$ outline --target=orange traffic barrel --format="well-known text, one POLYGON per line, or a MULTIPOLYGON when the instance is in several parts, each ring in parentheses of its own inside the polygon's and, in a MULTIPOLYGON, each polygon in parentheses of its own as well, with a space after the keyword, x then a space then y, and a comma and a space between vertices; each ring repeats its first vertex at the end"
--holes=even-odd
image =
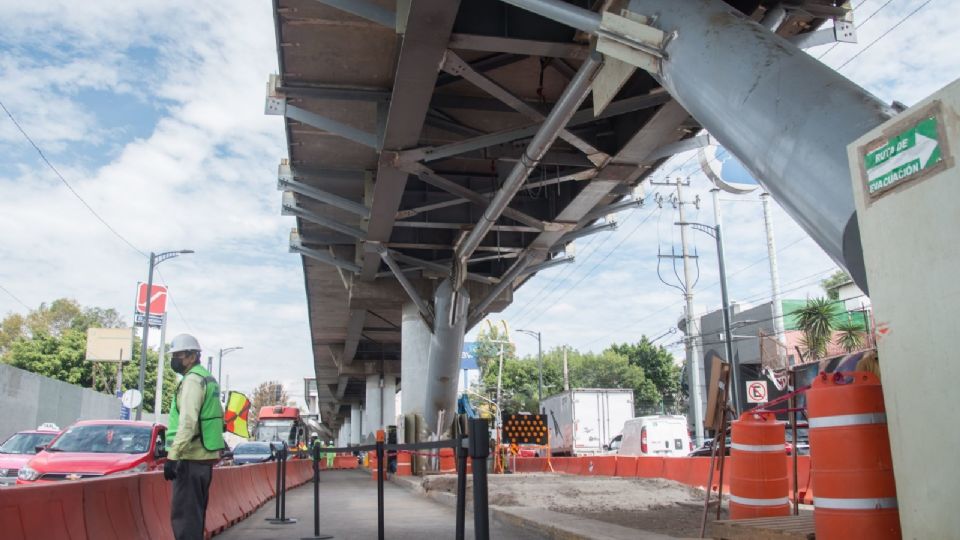
POLYGON ((453 448, 441 448, 439 451, 439 472, 445 474, 456 474, 456 462, 453 448))
POLYGON ((758 413, 744 412, 738 421, 732 422, 730 465, 730 479, 729 510, 731 519, 743 519, 782 516, 790 514, 787 462, 785 455, 785 423, 778 421, 773 413, 765 412, 758 413))
POLYGON ((820 374, 807 392, 807 414, 809 421, 809 441, 811 457, 811 478, 814 488, 814 519, 817 539, 852 538, 890 539, 901 537, 894 474, 881 383, 874 374, 866 372, 820 374))
POLYGON ((396 472, 397 476, 412 476, 411 463, 411 454, 404 451, 402 451, 397 453, 396 468, 396 472))

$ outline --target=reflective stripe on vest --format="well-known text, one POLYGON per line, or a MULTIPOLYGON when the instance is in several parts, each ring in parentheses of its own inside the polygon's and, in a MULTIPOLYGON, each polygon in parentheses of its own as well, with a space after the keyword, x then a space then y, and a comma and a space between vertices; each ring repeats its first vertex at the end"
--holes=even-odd
POLYGON ((814 496, 814 506, 818 508, 828 509, 849 510, 865 510, 888 509, 894 509, 898 508, 897 497, 881 498, 826 498, 814 496))
POLYGON ((787 497, 764 499, 760 499, 741 497, 729 493, 728 497, 730 501, 739 504, 753 506, 777 506, 789 504, 789 498, 787 497))
POLYGON ((737 443, 731 443, 731 449, 736 450, 750 452, 785 452, 785 444, 761 445, 757 445, 737 443))
POLYGON ((854 414, 819 417, 812 417, 808 419, 809 428, 818 428, 837 427, 857 425, 882 424, 886 424, 887 418, 885 413, 863 413, 861 414, 854 414))

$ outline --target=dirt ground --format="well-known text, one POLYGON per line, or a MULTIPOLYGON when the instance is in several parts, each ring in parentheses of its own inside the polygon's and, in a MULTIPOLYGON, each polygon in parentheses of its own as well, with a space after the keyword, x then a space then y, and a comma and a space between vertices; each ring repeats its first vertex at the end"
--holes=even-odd
MULTIPOLYGON (((698 537, 704 492, 670 480, 608 477, 592 477, 552 474, 519 474, 515 475, 490 475, 488 496, 490 505, 540 508, 584 517, 628 527, 674 536, 687 537, 698 537)), ((424 490, 455 493, 456 477, 451 475, 425 477, 423 484, 424 490)), ((468 485, 468 500, 471 492, 468 485)), ((721 519, 727 514, 724 509, 721 519)))

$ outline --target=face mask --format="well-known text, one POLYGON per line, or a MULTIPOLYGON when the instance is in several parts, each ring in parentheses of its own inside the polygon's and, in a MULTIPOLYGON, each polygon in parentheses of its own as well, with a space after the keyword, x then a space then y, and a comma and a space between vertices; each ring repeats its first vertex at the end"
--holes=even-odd
POLYGON ((172 370, 181 375, 183 375, 186 371, 186 367, 183 363, 183 358, 176 356, 172 356, 170 364, 172 370))

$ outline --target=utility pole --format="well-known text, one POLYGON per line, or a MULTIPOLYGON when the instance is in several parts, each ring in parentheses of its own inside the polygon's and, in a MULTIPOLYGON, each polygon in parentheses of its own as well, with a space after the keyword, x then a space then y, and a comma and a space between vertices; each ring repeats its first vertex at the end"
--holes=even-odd
POLYGON ((738 418, 741 410, 740 391, 740 380, 739 365, 733 353, 733 339, 731 328, 733 314, 730 305, 728 293, 725 265, 724 245, 721 230, 721 216, 719 202, 719 195, 720 189, 715 187, 711 190, 713 201, 715 226, 712 232, 701 224, 694 224, 694 227, 714 237, 716 241, 722 298, 722 316, 724 331, 724 339, 726 359, 731 367, 731 382, 729 392, 734 408, 735 414, 738 418))
MULTIPOLYGON (((675 182, 651 183, 653 185, 667 185, 676 188, 676 199, 675 204, 679 212, 679 220, 676 224, 680 226, 681 238, 681 255, 657 255, 661 258, 682 259, 684 275, 682 287, 677 287, 664 281, 665 284, 672 286, 681 290, 685 300, 684 316, 686 360, 690 370, 690 398, 692 402, 693 419, 695 434, 698 446, 703 445, 704 439, 702 386, 702 363, 699 348, 699 328, 695 321, 693 302, 693 271, 689 261, 697 256, 689 253, 687 228, 690 224, 686 222, 684 206, 688 204, 697 204, 699 200, 693 203, 685 201, 683 197, 684 180, 678 178, 675 182)), ((662 203, 662 198, 658 198, 658 204, 662 203)))
POLYGON ((767 247, 770 270, 773 326, 775 333, 776 348, 780 365, 786 366, 785 351, 778 345, 785 334, 779 276, 771 210, 770 209, 770 194, 765 192, 760 195, 762 203, 767 242, 767 247))
POLYGON ((565 344, 563 347, 563 387, 564 391, 569 391, 570 388, 569 383, 568 366, 567 351, 567 347, 565 344))

